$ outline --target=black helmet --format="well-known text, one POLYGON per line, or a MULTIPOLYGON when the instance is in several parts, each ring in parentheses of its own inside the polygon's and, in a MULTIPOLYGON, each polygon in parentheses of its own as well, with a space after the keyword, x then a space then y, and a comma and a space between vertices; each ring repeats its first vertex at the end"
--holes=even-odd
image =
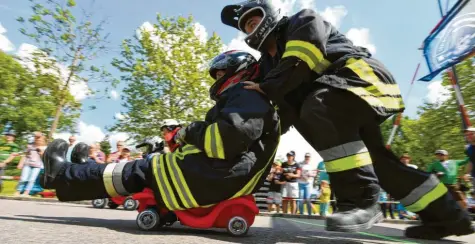
POLYGON ((222 23, 235 28, 245 33, 244 26, 247 18, 258 15, 262 16, 262 20, 252 33, 251 33, 245 38, 245 42, 252 48, 256 50, 261 51, 260 49, 265 40, 278 24, 280 9, 275 8, 270 0, 249 0, 241 3, 225 6, 221 13, 221 17, 222 23))
POLYGON ((209 69, 209 73, 212 78, 217 81, 211 86, 210 91, 210 95, 211 99, 216 100, 218 99, 218 95, 225 91, 227 89, 245 79, 251 80, 255 78, 258 74, 257 69, 257 60, 249 53, 242 51, 235 50, 231 50, 223 53, 217 56, 210 62, 209 69), (216 74, 218 70, 225 70, 225 75, 216 80, 216 74))

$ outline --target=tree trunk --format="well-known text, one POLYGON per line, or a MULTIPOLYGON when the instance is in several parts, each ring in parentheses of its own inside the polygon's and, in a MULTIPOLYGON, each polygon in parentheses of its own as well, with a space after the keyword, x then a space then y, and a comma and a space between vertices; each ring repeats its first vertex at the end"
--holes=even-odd
POLYGON ((61 114, 62 109, 64 105, 64 103, 62 100, 58 105, 56 111, 54 120, 49 133, 48 138, 49 141, 52 141, 54 132, 57 128, 61 114))

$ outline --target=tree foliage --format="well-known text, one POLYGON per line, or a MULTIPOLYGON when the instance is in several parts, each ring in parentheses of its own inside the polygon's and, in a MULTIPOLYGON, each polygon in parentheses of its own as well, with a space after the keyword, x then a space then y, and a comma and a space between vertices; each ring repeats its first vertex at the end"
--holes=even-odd
MULTIPOLYGON (((456 96, 447 73, 444 73, 442 85, 449 91, 447 100, 434 103, 426 102, 420 107, 418 113, 419 117, 417 120, 413 119, 405 118, 401 121, 401 128, 391 146, 392 150, 398 155, 406 152, 410 154, 414 163, 423 168, 428 164, 434 161, 434 152, 439 149, 443 149, 448 151, 451 159, 462 159, 466 157, 465 152, 465 147, 466 143, 463 134, 462 123, 456 96)), ((470 119, 473 123, 475 116, 475 83, 473 80, 475 76, 475 72, 473 59, 469 59, 459 64, 456 68, 460 86, 467 111, 470 115, 470 119)), ((381 125, 383 135, 387 140, 393 122, 389 120, 381 125)))
POLYGON ((193 21, 193 17, 162 18, 159 14, 155 25, 144 25, 134 38, 124 40, 122 44, 121 58, 113 60, 112 64, 122 72, 121 80, 127 84, 123 92, 124 106, 127 110, 114 126, 110 130, 130 133, 134 139, 138 139, 146 136, 159 135, 160 125, 164 119, 172 118, 185 123, 196 120, 203 120, 206 112, 211 106, 208 90, 213 81, 209 75, 206 64, 222 50, 223 45, 219 37, 214 34, 208 39, 199 36, 197 26, 193 21))
MULTIPOLYGON (((49 0, 45 1, 31 0, 33 14, 27 18, 20 17, 16 20, 25 25, 19 31, 33 40, 34 40, 39 49, 27 62, 32 63, 37 72, 48 73, 56 77, 55 81, 60 81, 61 86, 57 94, 58 99, 54 119, 50 131, 49 137, 54 133, 61 118, 61 114, 68 111, 67 100, 68 93, 72 86, 82 84, 86 86, 92 82, 110 82, 112 85, 117 83, 103 67, 97 67, 92 65, 93 59, 106 50, 107 36, 103 34, 104 30, 102 25, 106 22, 102 21, 97 24, 92 24, 92 14, 83 9, 80 13, 73 13, 77 8, 74 0, 49 0)), ((89 88, 90 94, 95 92, 89 88)))
POLYGON ((105 138, 99 143, 101 151, 103 152, 107 155, 109 155, 111 152, 111 145, 109 141, 109 136, 105 136, 105 138))
MULTIPOLYGON (((0 124, 3 125, 9 123, 16 132, 20 135, 37 131, 45 132, 51 126, 58 101, 58 95, 61 91, 57 77, 53 76, 49 74, 35 73, 26 68, 22 65, 13 57, 0 51, 0 124)), ((72 127, 74 119, 79 118, 79 105, 69 92, 64 94, 65 103, 69 106, 62 115, 61 122, 58 127, 65 130, 72 127)))

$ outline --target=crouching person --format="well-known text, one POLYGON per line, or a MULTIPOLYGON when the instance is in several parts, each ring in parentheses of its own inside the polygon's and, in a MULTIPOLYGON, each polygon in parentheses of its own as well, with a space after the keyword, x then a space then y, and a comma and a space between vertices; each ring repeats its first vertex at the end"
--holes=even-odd
MULTIPOLYGON (((280 124, 274 108, 267 99, 255 91, 243 89, 242 81, 258 78, 258 66, 256 60, 248 53, 237 51, 229 51, 218 56, 211 62, 210 75, 217 81, 210 89, 211 98, 216 101, 215 106, 207 112, 205 121, 194 122, 178 131, 176 139, 184 144, 171 153, 157 155, 127 163, 95 164, 79 164, 68 162, 66 158, 68 143, 62 140, 54 140, 44 153, 45 172, 42 184, 46 189, 55 189, 60 201, 90 200, 131 194, 142 191, 146 187, 153 189, 158 202, 171 210, 178 210, 210 205, 229 199, 254 193, 258 189, 270 170, 280 138, 280 124)), ((87 157, 87 152, 72 158, 87 157)))

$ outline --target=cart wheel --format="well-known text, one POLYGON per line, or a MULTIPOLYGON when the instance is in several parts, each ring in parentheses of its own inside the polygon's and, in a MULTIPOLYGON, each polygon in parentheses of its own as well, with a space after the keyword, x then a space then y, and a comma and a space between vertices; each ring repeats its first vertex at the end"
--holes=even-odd
POLYGON ((111 201, 109 201, 108 204, 107 204, 110 209, 117 209, 119 205, 111 201))
POLYGON ((249 229, 248 223, 247 222, 244 218, 237 216, 235 216, 230 219, 228 223, 227 230, 231 235, 236 236, 241 236, 246 235, 249 229))
POLYGON ((101 209, 105 207, 108 203, 108 199, 104 199, 106 198, 102 199, 98 199, 92 200, 92 206, 95 208, 99 208, 101 209))
POLYGON ((158 213, 153 209, 147 209, 143 211, 137 216, 136 222, 138 226, 141 230, 149 231, 151 230, 158 229, 160 222, 160 218, 158 213))
POLYGON ((124 209, 130 211, 136 210, 138 207, 138 201, 137 201, 130 197, 126 198, 123 204, 124 209))

